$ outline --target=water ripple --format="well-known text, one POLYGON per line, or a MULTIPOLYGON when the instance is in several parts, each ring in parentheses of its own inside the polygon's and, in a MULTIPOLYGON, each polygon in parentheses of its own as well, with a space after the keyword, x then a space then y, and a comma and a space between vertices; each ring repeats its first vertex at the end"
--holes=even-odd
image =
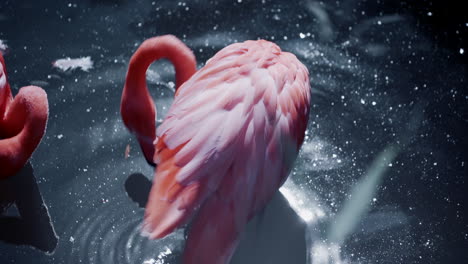
POLYGON ((156 240, 151 240, 141 235, 141 224, 144 212, 143 209, 134 210, 115 201, 106 201, 100 206, 94 206, 85 212, 81 211, 79 215, 69 216, 75 220, 76 225, 72 226, 65 232, 71 234, 69 238, 65 237, 69 244, 68 252, 64 254, 65 263, 87 263, 91 264, 110 263, 120 264, 151 263, 155 264, 174 263, 179 255, 175 253, 181 252, 184 239, 184 235, 182 230, 178 230, 164 239, 156 240))

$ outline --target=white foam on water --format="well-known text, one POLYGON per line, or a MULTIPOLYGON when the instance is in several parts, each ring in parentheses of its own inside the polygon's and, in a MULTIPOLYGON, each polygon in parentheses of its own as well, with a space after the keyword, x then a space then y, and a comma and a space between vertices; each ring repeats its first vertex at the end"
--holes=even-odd
POLYGON ((0 39, 0 52, 3 52, 7 50, 8 48, 7 43, 6 45, 5 41, 0 39))
POLYGON ((90 56, 86 56, 88 57, 74 58, 70 58, 70 57, 59 59, 54 62, 53 61, 53 66, 65 72, 71 70, 80 69, 86 72, 93 68, 93 61, 92 61, 90 56))

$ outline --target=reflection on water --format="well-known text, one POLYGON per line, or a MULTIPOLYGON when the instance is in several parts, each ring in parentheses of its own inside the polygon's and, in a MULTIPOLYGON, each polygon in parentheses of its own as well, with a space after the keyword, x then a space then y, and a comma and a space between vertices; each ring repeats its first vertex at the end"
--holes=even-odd
POLYGON ((58 242, 58 238, 56 234, 49 215, 47 207, 43 200, 36 182, 32 167, 28 162, 18 173, 4 180, 0 180, 0 241, 16 245, 29 245, 50 254, 55 250, 58 242))

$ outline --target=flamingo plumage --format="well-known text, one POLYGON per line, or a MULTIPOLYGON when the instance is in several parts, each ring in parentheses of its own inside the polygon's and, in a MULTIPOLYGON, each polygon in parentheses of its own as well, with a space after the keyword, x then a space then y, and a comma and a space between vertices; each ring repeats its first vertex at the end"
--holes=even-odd
POLYGON ((35 86, 27 86, 20 89, 17 95, 13 98, 7 78, 5 62, 0 52, 0 179, 6 178, 15 174, 25 165, 40 142, 45 132, 48 116, 48 105, 47 96, 44 90, 35 86))
POLYGON ((148 161, 157 165, 152 188, 146 208, 143 228, 150 238, 162 238, 190 220, 192 224, 186 243, 183 260, 184 264, 220 264, 229 262, 235 249, 240 235, 250 218, 262 209, 284 182, 292 168, 304 138, 308 120, 310 101, 310 86, 307 68, 291 53, 284 52, 272 42, 261 40, 232 44, 222 49, 197 72, 195 58, 189 48, 174 36, 167 35, 149 39, 143 42, 132 57, 130 61, 121 103, 121 115, 126 126, 135 134, 148 161), (174 64, 176 71, 176 94, 168 113, 160 126, 155 128, 156 109, 146 87, 145 73, 151 62, 161 58, 167 58, 174 64))

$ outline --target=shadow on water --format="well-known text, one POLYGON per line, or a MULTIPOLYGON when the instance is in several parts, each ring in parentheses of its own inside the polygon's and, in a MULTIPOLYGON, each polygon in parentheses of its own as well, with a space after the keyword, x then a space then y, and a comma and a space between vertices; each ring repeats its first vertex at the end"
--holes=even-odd
POLYGON ((33 167, 28 162, 17 174, 7 179, 0 181, 0 241, 16 245, 29 245, 42 251, 49 253, 53 253, 58 243, 58 238, 51 222, 47 207, 44 203, 34 176, 33 167), (17 213, 13 211, 15 208, 11 205, 16 205, 17 213))
MULTIPOLYGON (((255 263, 269 263, 273 264, 280 263, 303 264, 306 260, 306 242, 305 237, 306 225, 298 216, 291 207, 285 197, 278 191, 264 210, 260 212, 250 221, 242 235, 240 242, 230 263, 242 263, 246 264, 255 263), (272 248, 279 250, 271 250, 272 248)), ((125 189, 130 199, 139 205, 138 206, 144 208, 148 200, 148 196, 151 188, 152 182, 141 173, 134 173, 129 176, 125 182, 125 189)))
POLYGON ((306 243, 305 236, 307 227, 305 222, 301 219, 291 207, 284 195, 278 190, 266 207, 251 220, 247 226, 235 253, 232 259, 231 263, 267 263, 278 264, 283 263, 298 264, 302 264, 306 262, 306 243))
POLYGON ((152 185, 152 182, 148 179, 141 173, 134 173, 129 176, 125 182, 125 190, 132 201, 136 202, 140 208, 145 208, 146 204, 148 200, 149 193, 152 185))

